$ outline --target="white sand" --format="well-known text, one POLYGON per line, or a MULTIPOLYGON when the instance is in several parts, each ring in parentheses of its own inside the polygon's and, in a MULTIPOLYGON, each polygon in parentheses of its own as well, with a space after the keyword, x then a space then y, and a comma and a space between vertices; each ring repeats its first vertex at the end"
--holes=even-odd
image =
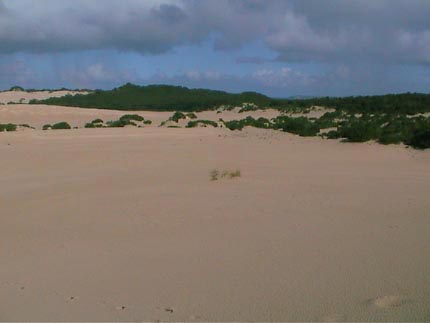
MULTIPOLYGON (((430 198, 430 152, 375 144, 348 144, 314 138, 303 138, 280 132, 251 129, 238 132, 212 128, 170 129, 153 126, 145 128, 93 129, 0 133, 1 177, 0 196, 0 321, 313 321, 428 321, 430 312, 430 198), (241 170, 242 177, 211 182, 208 175, 212 169, 241 170)), ((76 108, 76 122, 123 112, 82 110, 76 108)), ((19 122, 42 123, 42 117, 35 115, 33 121, 28 115, 19 122)), ((70 116, 65 112, 58 120, 70 116)), ((157 113, 143 112, 154 117, 157 113)))
POLYGON ((19 91, 0 91, 0 103, 6 104, 11 102, 14 103, 28 103, 31 99, 41 100, 46 99, 52 97, 59 97, 67 95, 85 94, 90 93, 85 91, 37 91, 33 92, 19 91))
POLYGON ((42 132, 3 133, 0 137, 2 187, 0 191, 2 210, 0 220, 1 265, 0 320, 68 320, 264 320, 311 320, 334 316, 352 320, 425 320, 428 314, 430 294, 428 282, 430 237, 429 201, 430 181, 428 152, 415 152, 399 147, 360 144, 356 145, 300 138, 286 134, 252 130, 236 134, 220 129, 180 129, 149 128, 145 129, 97 129, 42 132), (209 182, 209 172, 214 169, 241 169, 242 178, 209 182), (165 308, 174 308, 174 313, 165 312, 165 308))

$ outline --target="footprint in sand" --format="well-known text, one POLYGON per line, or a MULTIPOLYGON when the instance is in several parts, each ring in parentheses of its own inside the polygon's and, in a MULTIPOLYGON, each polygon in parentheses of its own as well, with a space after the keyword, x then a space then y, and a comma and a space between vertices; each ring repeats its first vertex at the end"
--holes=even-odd
POLYGON ((381 308, 392 308, 402 306, 406 301, 407 300, 403 297, 398 295, 388 295, 384 296, 378 297, 373 300, 373 303, 376 307, 381 308))

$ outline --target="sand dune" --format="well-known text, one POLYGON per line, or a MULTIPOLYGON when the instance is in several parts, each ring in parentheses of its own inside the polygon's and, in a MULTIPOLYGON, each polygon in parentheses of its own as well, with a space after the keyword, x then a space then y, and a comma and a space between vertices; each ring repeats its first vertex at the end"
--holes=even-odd
MULTIPOLYGON (((41 105, 15 104, 11 105, 0 105, 0 123, 28 124, 40 130, 44 124, 52 124, 58 122, 65 121, 69 123, 74 127, 83 127, 86 123, 101 117, 104 121, 115 120, 127 113, 138 114, 148 119, 153 121, 153 127, 158 125, 172 116, 173 112, 134 111, 126 111, 95 109, 83 109, 72 107, 41 105)), ((215 111, 207 111, 196 113, 199 119, 205 119, 217 121, 221 118, 227 121, 230 120, 246 118, 247 116, 272 118, 279 115, 278 111, 269 109, 265 111, 251 111, 243 113, 238 113, 234 111, 224 111, 220 114, 215 111)), ((184 127, 190 120, 180 120, 179 125, 184 127)))
MULTIPOLYGON (((312 138, 302 138, 279 132, 250 129, 240 132, 212 128, 178 129, 148 127, 116 129, 84 129, 64 131, 32 131, 0 134, 1 168, 0 213, 0 321, 7 321, 269 321, 425 321, 429 319, 430 235, 430 199, 430 152, 410 150, 400 146, 385 146, 373 144, 344 144, 312 138), (208 175, 212 169, 241 171, 241 178, 211 181, 208 175)), ((91 111, 76 110, 77 119, 91 111)))
POLYGON ((41 100, 46 99, 52 97, 59 97, 67 95, 86 94, 89 92, 81 91, 77 91, 59 90, 57 91, 36 91, 32 92, 22 91, 4 91, 0 92, 0 104, 6 104, 11 102, 14 103, 28 103, 31 99, 41 100))

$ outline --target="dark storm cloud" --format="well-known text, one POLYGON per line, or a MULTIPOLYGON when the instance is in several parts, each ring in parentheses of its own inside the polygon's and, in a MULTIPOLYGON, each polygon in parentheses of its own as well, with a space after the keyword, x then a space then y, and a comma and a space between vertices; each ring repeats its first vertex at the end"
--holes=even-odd
POLYGON ((268 47, 277 52, 279 60, 289 62, 374 62, 388 64, 430 64, 430 2, 417 0, 325 0, 287 0, 283 1, 249 0, 149 0, 145 1, 131 0, 118 1, 110 0, 99 1, 91 0, 60 1, 56 0, 33 1, 27 0, 0 0, 0 52, 6 53, 21 52, 52 52, 97 49, 117 49, 123 51, 133 51, 145 54, 156 54, 163 53, 177 46, 197 44, 211 36, 215 37, 215 50, 230 50, 253 40, 263 41, 268 47))

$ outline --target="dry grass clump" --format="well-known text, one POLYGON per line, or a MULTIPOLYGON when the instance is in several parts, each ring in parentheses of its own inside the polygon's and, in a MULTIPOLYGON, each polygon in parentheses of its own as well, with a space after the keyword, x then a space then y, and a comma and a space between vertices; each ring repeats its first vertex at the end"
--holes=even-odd
POLYGON ((219 170, 215 169, 210 172, 210 179, 211 181, 215 181, 221 179, 231 179, 239 177, 241 177, 241 171, 238 169, 234 171, 226 170, 225 170, 221 172, 219 170))

